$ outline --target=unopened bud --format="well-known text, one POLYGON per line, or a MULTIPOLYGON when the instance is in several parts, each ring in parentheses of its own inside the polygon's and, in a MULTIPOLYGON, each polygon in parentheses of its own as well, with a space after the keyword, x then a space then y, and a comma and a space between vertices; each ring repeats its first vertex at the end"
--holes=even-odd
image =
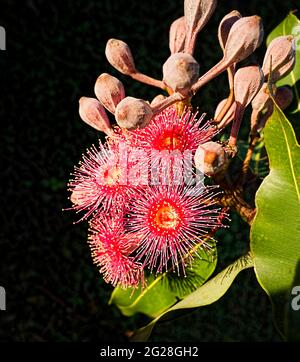
MULTIPOLYGON (((228 110, 224 115, 221 120, 217 125, 217 129, 221 129, 225 127, 234 119, 236 110, 236 102, 233 102, 228 110)), ((216 120, 219 114, 222 110, 227 101, 227 99, 223 99, 218 105, 216 108, 214 118, 216 120)))
POLYGON ((282 86, 277 89, 275 96, 275 100, 278 106, 283 110, 287 108, 292 102, 293 98, 293 94, 292 90, 288 87, 286 86, 282 86))
POLYGON ((163 79, 164 83, 174 91, 183 94, 187 94, 192 86, 197 80, 199 76, 199 65, 195 59, 189 54, 183 53, 176 53, 171 55, 163 65, 163 79))
POLYGON ((260 67, 258 66, 246 66, 248 67, 243 67, 238 70, 235 75, 234 80, 234 91, 235 101, 239 104, 245 107, 250 103, 262 86, 263 82, 264 76, 260 67))
POLYGON ((223 108, 227 101, 227 97, 226 99, 224 99, 221 101, 220 101, 215 110, 214 119, 216 119, 218 115, 223 108))
POLYGON ((123 84, 116 78, 106 73, 102 73, 98 78, 95 84, 94 90, 97 97, 104 107, 109 111, 114 114, 115 113, 115 109, 117 105, 125 96, 125 90, 123 84))
POLYGON ((120 40, 114 39, 109 39, 106 46, 105 53, 107 59, 111 65, 123 74, 127 75, 131 75, 132 73, 136 73, 136 70, 133 57, 130 49, 128 45, 124 42, 120 40))
POLYGON ((184 0, 184 14, 186 25, 186 37, 185 52, 192 54, 194 49, 196 37, 199 32, 205 25, 208 21, 215 9, 217 4, 217 0, 184 0))
POLYGON ((234 23, 242 17, 240 13, 236 10, 233 10, 228 14, 224 16, 219 25, 218 32, 218 37, 221 48, 224 50, 228 37, 230 30, 234 23))
POLYGON ((264 59, 262 68, 267 81, 271 68, 272 74, 272 82, 275 82, 282 77, 292 70, 295 62, 295 46, 294 37, 290 35, 286 36, 280 36, 272 40, 267 49, 264 59))
POLYGON ((251 103, 252 107, 252 109, 254 109, 258 111, 262 111, 270 100, 270 96, 267 83, 264 83, 259 91, 253 99, 251 103))
POLYGON ((260 45, 263 39, 263 27, 262 22, 260 17, 255 15, 256 16, 243 17, 236 21, 232 26, 229 32, 228 38, 224 50, 224 56, 225 60, 231 64, 234 62, 239 62, 245 59, 257 49, 260 45))
POLYGON ((185 42, 186 32, 185 18, 183 17, 176 19, 171 25, 169 35, 169 47, 172 54, 183 51, 185 42))
POLYGON ((159 104, 164 100, 167 98, 164 95, 160 94, 158 95, 152 100, 150 104, 152 108, 153 107, 154 107, 159 104))
POLYGON ((221 144, 214 142, 210 141, 203 144, 199 145, 196 151, 194 158, 196 168, 204 174, 210 176, 212 176, 220 172, 226 168, 227 162, 227 155, 224 149, 221 144))
POLYGON ((149 123, 153 115, 153 112, 150 105, 142 99, 138 99, 133 97, 126 97, 117 105, 115 114, 116 120, 118 124, 121 128, 125 128, 129 130, 133 130, 138 128, 142 128, 146 127, 149 123))
POLYGON ((248 17, 243 17, 238 20, 231 26, 224 50, 224 55, 221 61, 203 75, 199 79, 192 87, 192 92, 195 92, 208 82, 232 65, 245 59, 261 44, 263 37, 263 28, 261 18, 257 16, 252 16, 248 17))
POLYGON ((104 108, 98 100, 94 98, 84 97, 79 98, 79 114, 82 120, 89 125, 99 131, 104 132, 108 135, 112 135, 113 133, 109 120, 104 108))
MULTIPOLYGON (((251 103, 252 108, 251 119, 251 129, 253 133, 260 130, 264 125, 267 119, 271 114, 273 110, 273 104, 269 91, 268 83, 264 83, 259 91, 253 99, 251 103)), ((277 87, 273 86, 273 92, 276 93, 276 88, 277 87)))

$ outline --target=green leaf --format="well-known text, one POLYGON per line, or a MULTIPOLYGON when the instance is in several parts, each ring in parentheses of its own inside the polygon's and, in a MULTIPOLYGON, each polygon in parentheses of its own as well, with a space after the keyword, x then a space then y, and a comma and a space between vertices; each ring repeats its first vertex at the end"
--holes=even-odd
POLYGON ((258 281, 270 297, 273 303, 275 320, 279 329, 283 335, 287 334, 285 323, 285 313, 287 305, 291 298, 290 293, 296 274, 296 267, 300 260, 300 148, 297 142, 293 128, 279 107, 274 102, 274 112, 267 122, 264 132, 265 144, 269 159, 270 167, 270 174, 265 178, 256 194, 257 213, 251 228, 251 249, 254 261, 254 266, 258 281))
POLYGON ((165 319, 167 315, 172 312, 184 309, 196 308, 214 303, 225 294, 240 271, 253 266, 252 259, 249 254, 240 258, 195 291, 157 317, 146 326, 138 330, 133 336, 132 341, 144 341, 148 340, 155 325, 162 317, 165 319))
POLYGON ((282 35, 291 35, 295 36, 296 46, 296 63, 293 70, 286 76, 278 81, 276 85, 279 86, 288 85, 293 87, 295 98, 293 113, 297 113, 300 112, 300 94, 299 90, 300 70, 300 20, 291 11, 286 18, 271 32, 267 38, 267 45, 275 38, 282 35))
POLYGON ((217 260, 217 253, 215 241, 212 238, 206 245, 210 247, 199 247, 197 251, 198 256, 195 255, 191 266, 186 267, 186 277, 181 277, 174 273, 166 272, 155 277, 151 275, 146 279, 146 288, 131 289, 131 288, 123 289, 119 287, 115 288, 111 296, 109 304, 115 304, 125 316, 131 316, 137 313, 143 313, 151 318, 155 318, 188 294, 195 290, 207 280, 213 272, 216 266, 217 260))
MULTIPOLYGON (((296 310, 293 308, 291 308, 293 301, 293 299, 299 296, 300 280, 300 261, 297 266, 296 274, 295 278, 293 282, 293 286, 289 293, 290 299, 289 303, 287 303, 286 308, 286 326, 287 340, 292 341, 300 341, 300 310, 296 310), (297 294, 294 293, 297 291, 297 294)), ((296 304, 299 305, 299 302, 296 304)))

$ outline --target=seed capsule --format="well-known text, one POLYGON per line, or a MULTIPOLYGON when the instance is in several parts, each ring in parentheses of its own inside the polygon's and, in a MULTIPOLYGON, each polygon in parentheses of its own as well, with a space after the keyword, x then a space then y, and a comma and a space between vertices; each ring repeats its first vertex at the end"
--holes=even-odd
POLYGON ((195 165, 197 169, 206 175, 212 176, 220 172, 226 168, 228 158, 226 153, 224 149, 221 144, 214 142, 210 141, 200 145, 197 149, 194 157, 195 165))
POLYGON ((280 36, 272 40, 267 49, 264 59, 262 68, 265 76, 266 80, 268 79, 271 66, 272 72, 272 82, 275 82, 289 72, 293 68, 295 61, 295 44, 294 37, 290 35, 286 36, 280 36))
POLYGON ((197 80, 199 76, 199 65, 195 59, 189 54, 181 53, 176 53, 171 55, 163 65, 163 80, 167 86, 171 88, 173 91, 178 92, 182 94, 187 94, 192 86, 197 80))
POLYGON ((111 65, 123 74, 127 75, 131 75, 132 73, 136 73, 136 69, 131 51, 128 45, 124 42, 120 40, 114 39, 109 39, 106 46, 105 53, 107 59, 111 65))
POLYGON ((79 114, 82 120, 89 125, 99 131, 104 132, 108 135, 113 135, 113 131, 110 125, 110 123, 104 108, 98 100, 94 98, 84 97, 79 98, 79 114))
POLYGON ((186 32, 185 18, 183 17, 176 19, 171 25, 169 35, 169 47, 172 54, 183 51, 185 42, 186 32))
POLYGON ((97 97, 104 107, 109 111, 114 114, 115 113, 115 109, 117 105, 125 96, 125 90, 123 84, 116 78, 106 73, 102 73, 98 78, 95 84, 94 90, 97 97))
POLYGON ((142 128, 146 127, 149 123, 153 115, 152 109, 148 103, 143 100, 132 97, 126 97, 117 105, 115 114, 116 120, 118 124, 121 128, 125 128, 129 130, 133 130, 138 128, 142 128))

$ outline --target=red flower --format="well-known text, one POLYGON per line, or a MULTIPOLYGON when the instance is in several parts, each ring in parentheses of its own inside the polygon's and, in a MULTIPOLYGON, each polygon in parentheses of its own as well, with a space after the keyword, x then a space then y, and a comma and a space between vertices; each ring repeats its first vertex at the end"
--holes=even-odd
POLYGON ((213 198, 216 194, 215 187, 204 187, 200 193, 186 186, 160 186, 148 188, 146 192, 144 189, 130 206, 127 225, 128 230, 140 239, 140 245, 136 251, 136 260, 143 262, 143 265, 149 267, 151 271, 161 272, 171 267, 179 272, 179 263, 182 263, 183 270, 187 259, 191 259, 189 252, 195 245, 204 243, 204 236, 217 227, 223 226, 220 219, 220 209, 215 207, 213 198))
POLYGON ((128 237, 125 233, 123 225, 122 215, 108 214, 109 215, 97 214, 90 223, 91 229, 91 233, 89 238, 89 242, 92 252, 92 256, 95 264, 99 267, 105 281, 112 284, 114 286, 119 285, 124 288, 131 287, 137 287, 141 281, 143 286, 143 270, 141 265, 133 260, 134 259, 128 255, 136 248, 137 239, 133 236, 128 237))
POLYGON ((184 112, 181 116, 178 116, 175 106, 171 106, 154 117, 146 128, 135 131, 137 144, 145 149, 162 151, 165 150, 172 151, 176 150, 182 153, 185 151, 195 151, 200 144, 208 141, 217 133, 215 128, 208 122, 203 122, 204 115, 197 119, 197 112, 193 114, 192 112, 188 111, 184 112))
POLYGON ((116 209, 122 207, 135 192, 135 187, 141 180, 141 175, 138 177, 132 177, 131 172, 136 165, 137 159, 131 156, 132 161, 128 161, 128 152, 134 152, 124 143, 120 143, 119 148, 114 145, 109 145, 103 146, 100 142, 98 149, 94 146, 88 150, 86 155, 83 156, 83 161, 79 163, 79 167, 75 167, 74 177, 69 183, 69 190, 72 191, 71 200, 76 211, 85 211, 84 219, 88 217, 94 212, 98 210, 108 211, 112 206, 116 209))

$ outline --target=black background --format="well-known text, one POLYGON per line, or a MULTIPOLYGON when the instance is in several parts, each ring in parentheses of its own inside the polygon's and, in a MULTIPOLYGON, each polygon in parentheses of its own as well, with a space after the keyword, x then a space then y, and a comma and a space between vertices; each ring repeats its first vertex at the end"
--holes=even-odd
MULTIPOLYGON (((168 30, 171 22, 183 14, 183 0, 120 1, 86 0, 45 1, 35 0, 21 2, 1 0, 0 25, 5 27, 7 35, 7 51, 0 51, 1 96, 0 115, 1 119, 0 146, 1 171, 0 246, 0 284, 7 289, 7 312, 0 311, 0 341, 76 341, 115 342, 127 340, 128 331, 146 323, 147 319, 142 316, 124 318, 116 308, 107 304, 112 288, 104 283, 92 262, 86 241, 87 223, 73 225, 75 213, 61 211, 69 206, 67 184, 70 173, 86 148, 97 142, 101 135, 81 122, 78 113, 78 99, 82 96, 93 96, 94 81, 101 72, 108 72, 120 78, 125 85, 127 94, 149 100, 159 92, 120 75, 110 67, 104 56, 105 42, 112 37, 122 39, 130 45, 138 68, 145 73, 160 78, 162 65, 169 55, 168 42, 168 30)), ((163 324, 154 331, 151 341, 276 341, 281 340, 272 323, 271 307, 267 297, 258 285, 252 269, 241 273, 228 293, 218 303, 190 314, 175 322, 163 324)), ((256 14, 263 16, 266 35, 293 9, 297 8, 297 1, 251 1, 220 1, 216 11, 209 23, 200 34, 195 56, 199 60, 202 74, 222 56, 216 37, 218 21, 229 11, 237 8, 244 16, 256 14)), ((233 213, 231 231, 219 232, 219 270, 248 250, 248 226, 233 213)), ((226 76, 222 75, 208 85, 195 99, 194 104, 211 116, 218 101, 227 96, 226 76)), ((250 60, 260 62, 265 50, 264 44, 250 60)))

